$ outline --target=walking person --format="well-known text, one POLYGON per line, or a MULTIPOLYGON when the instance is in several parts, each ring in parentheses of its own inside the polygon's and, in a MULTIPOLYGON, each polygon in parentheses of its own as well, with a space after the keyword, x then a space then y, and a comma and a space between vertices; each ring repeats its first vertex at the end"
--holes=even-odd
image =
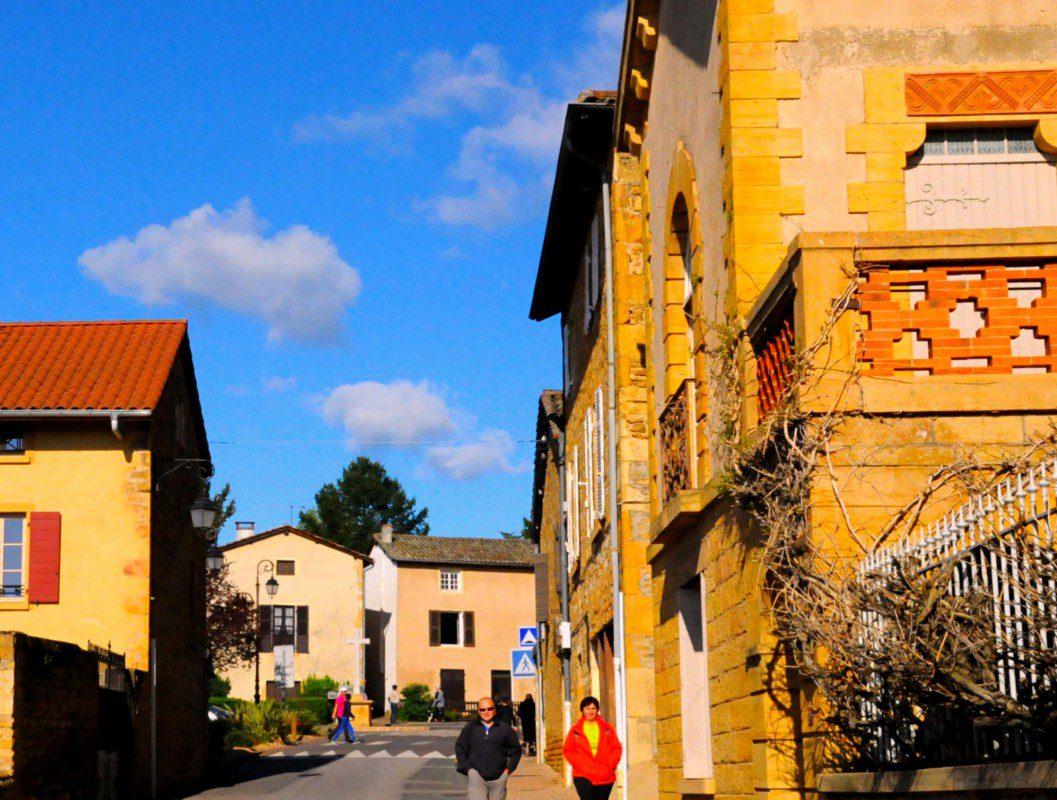
POLYGON ((397 688, 397 684, 394 684, 388 696, 389 709, 390 713, 389 726, 393 726, 397 723, 398 713, 402 698, 397 688))
POLYGON ((442 688, 438 686, 433 697, 428 722, 444 718, 443 714, 446 703, 444 694, 442 688))
POLYGON ((517 714, 521 722, 521 728, 523 743, 529 755, 535 755, 536 751, 536 705, 531 694, 526 694, 525 699, 518 705, 517 714))
POLYGON ((580 702, 581 717, 570 729, 563 746, 563 755, 572 768, 573 782, 580 800, 608 800, 616 780, 616 770, 622 754, 622 747, 614 727, 599 716, 599 701, 591 696, 586 696, 580 702))
POLYGON ((521 747, 515 732, 507 723, 496 720, 496 704, 492 697, 483 697, 478 702, 478 719, 470 722, 462 729, 455 744, 456 770, 468 777, 468 800, 505 800, 508 776, 515 771, 521 758, 521 747))
POLYGON ((352 723, 353 713, 351 694, 347 692, 343 693, 339 693, 339 698, 343 698, 344 700, 340 707, 336 698, 334 713, 338 722, 338 727, 330 738, 331 743, 336 743, 343 732, 346 743, 355 744, 360 741, 356 736, 352 723))

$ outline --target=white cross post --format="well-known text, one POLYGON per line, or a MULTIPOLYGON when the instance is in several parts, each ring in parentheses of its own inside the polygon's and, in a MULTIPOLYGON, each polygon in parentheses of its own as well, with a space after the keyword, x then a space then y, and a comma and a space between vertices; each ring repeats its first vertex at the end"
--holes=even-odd
POLYGON ((348 645, 352 645, 356 646, 355 652, 354 671, 358 684, 356 687, 356 694, 362 696, 365 692, 365 673, 364 669, 365 663, 364 652, 363 648, 372 641, 363 635, 363 630, 357 627, 355 635, 344 642, 348 645))

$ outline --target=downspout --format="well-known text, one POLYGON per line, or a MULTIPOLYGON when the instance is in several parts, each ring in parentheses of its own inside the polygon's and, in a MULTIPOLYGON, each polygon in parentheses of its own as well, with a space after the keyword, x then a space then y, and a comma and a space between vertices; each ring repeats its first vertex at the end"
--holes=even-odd
MULTIPOLYGON (((367 647, 369 640, 367 618, 367 602, 366 571, 376 566, 372 560, 369 564, 366 560, 363 564, 361 576, 361 592, 362 596, 361 609, 362 621, 361 638, 368 640, 368 642, 361 643, 360 666, 359 686, 361 699, 367 698, 366 687, 366 668, 367 647)), ((368 725, 372 713, 368 710, 368 725)))
MULTIPOLYGON (((569 578, 567 542, 567 530, 568 500, 566 493, 565 469, 566 461, 566 434, 563 420, 559 435, 559 451, 561 455, 558 463, 559 479, 560 520, 559 531, 559 566, 560 578, 561 622, 557 631, 561 653, 563 689, 563 715, 562 740, 572 725, 572 707, 570 650, 567 639, 570 635, 569 578)), ((569 787, 572 783, 571 766, 566 760, 564 771, 564 785, 569 787)), ((564 416, 564 398, 568 396, 569 387, 564 383, 567 370, 563 363, 563 418, 564 416)), ((563 324, 562 329, 563 338, 566 334, 563 324)))
POLYGON ((123 439, 123 435, 120 429, 120 417, 118 412, 112 412, 110 415, 110 424, 113 435, 119 440, 123 439))
POLYGON ((614 663, 617 694, 616 724, 618 736, 624 746, 618 768, 623 797, 628 799, 627 766, 629 744, 627 734, 627 689, 625 645, 624 595, 621 578, 620 514, 618 492, 616 409, 615 329, 615 308, 612 245, 612 226, 610 202, 610 176, 603 171, 602 180, 602 194, 607 341, 607 444, 612 576, 612 589, 614 601, 614 663))

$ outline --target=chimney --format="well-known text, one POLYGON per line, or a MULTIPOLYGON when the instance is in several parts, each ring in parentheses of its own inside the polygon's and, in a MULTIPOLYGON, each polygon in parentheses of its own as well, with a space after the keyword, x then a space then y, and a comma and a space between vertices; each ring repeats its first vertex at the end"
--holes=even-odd
POLYGON ((379 536, 379 541, 383 543, 391 543, 393 539, 393 525, 386 523, 381 526, 381 530, 379 536))
POLYGON ((236 541, 244 540, 244 539, 252 537, 255 533, 255 523, 252 521, 236 521, 235 526, 236 529, 235 534, 236 541))

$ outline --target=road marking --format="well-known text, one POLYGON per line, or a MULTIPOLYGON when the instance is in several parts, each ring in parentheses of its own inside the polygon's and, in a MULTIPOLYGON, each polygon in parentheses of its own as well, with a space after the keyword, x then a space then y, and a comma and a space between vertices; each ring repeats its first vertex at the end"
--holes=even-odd
POLYGON ((384 757, 387 758, 392 756, 387 750, 383 750, 376 753, 372 753, 369 757, 376 758, 380 758, 384 757))
POLYGON ((449 759, 454 757, 452 756, 443 754, 437 751, 433 751, 420 757, 424 758, 440 758, 449 759))
POLYGON ((408 757, 412 757, 416 758, 420 757, 418 754, 411 750, 407 750, 394 756, 395 757, 403 758, 408 757))
POLYGON ((309 753, 306 751, 301 751, 294 754, 294 757, 308 757, 309 753))
POLYGON ((349 753, 344 757, 348 758, 362 758, 366 757, 362 751, 356 750, 358 751, 353 751, 349 753))
POLYGON ((264 757, 274 758, 278 758, 285 757, 285 753, 281 751, 270 753, 264 757))
POLYGON ((330 750, 323 753, 321 754, 325 757, 329 757, 337 755, 336 751, 332 750, 330 750))

